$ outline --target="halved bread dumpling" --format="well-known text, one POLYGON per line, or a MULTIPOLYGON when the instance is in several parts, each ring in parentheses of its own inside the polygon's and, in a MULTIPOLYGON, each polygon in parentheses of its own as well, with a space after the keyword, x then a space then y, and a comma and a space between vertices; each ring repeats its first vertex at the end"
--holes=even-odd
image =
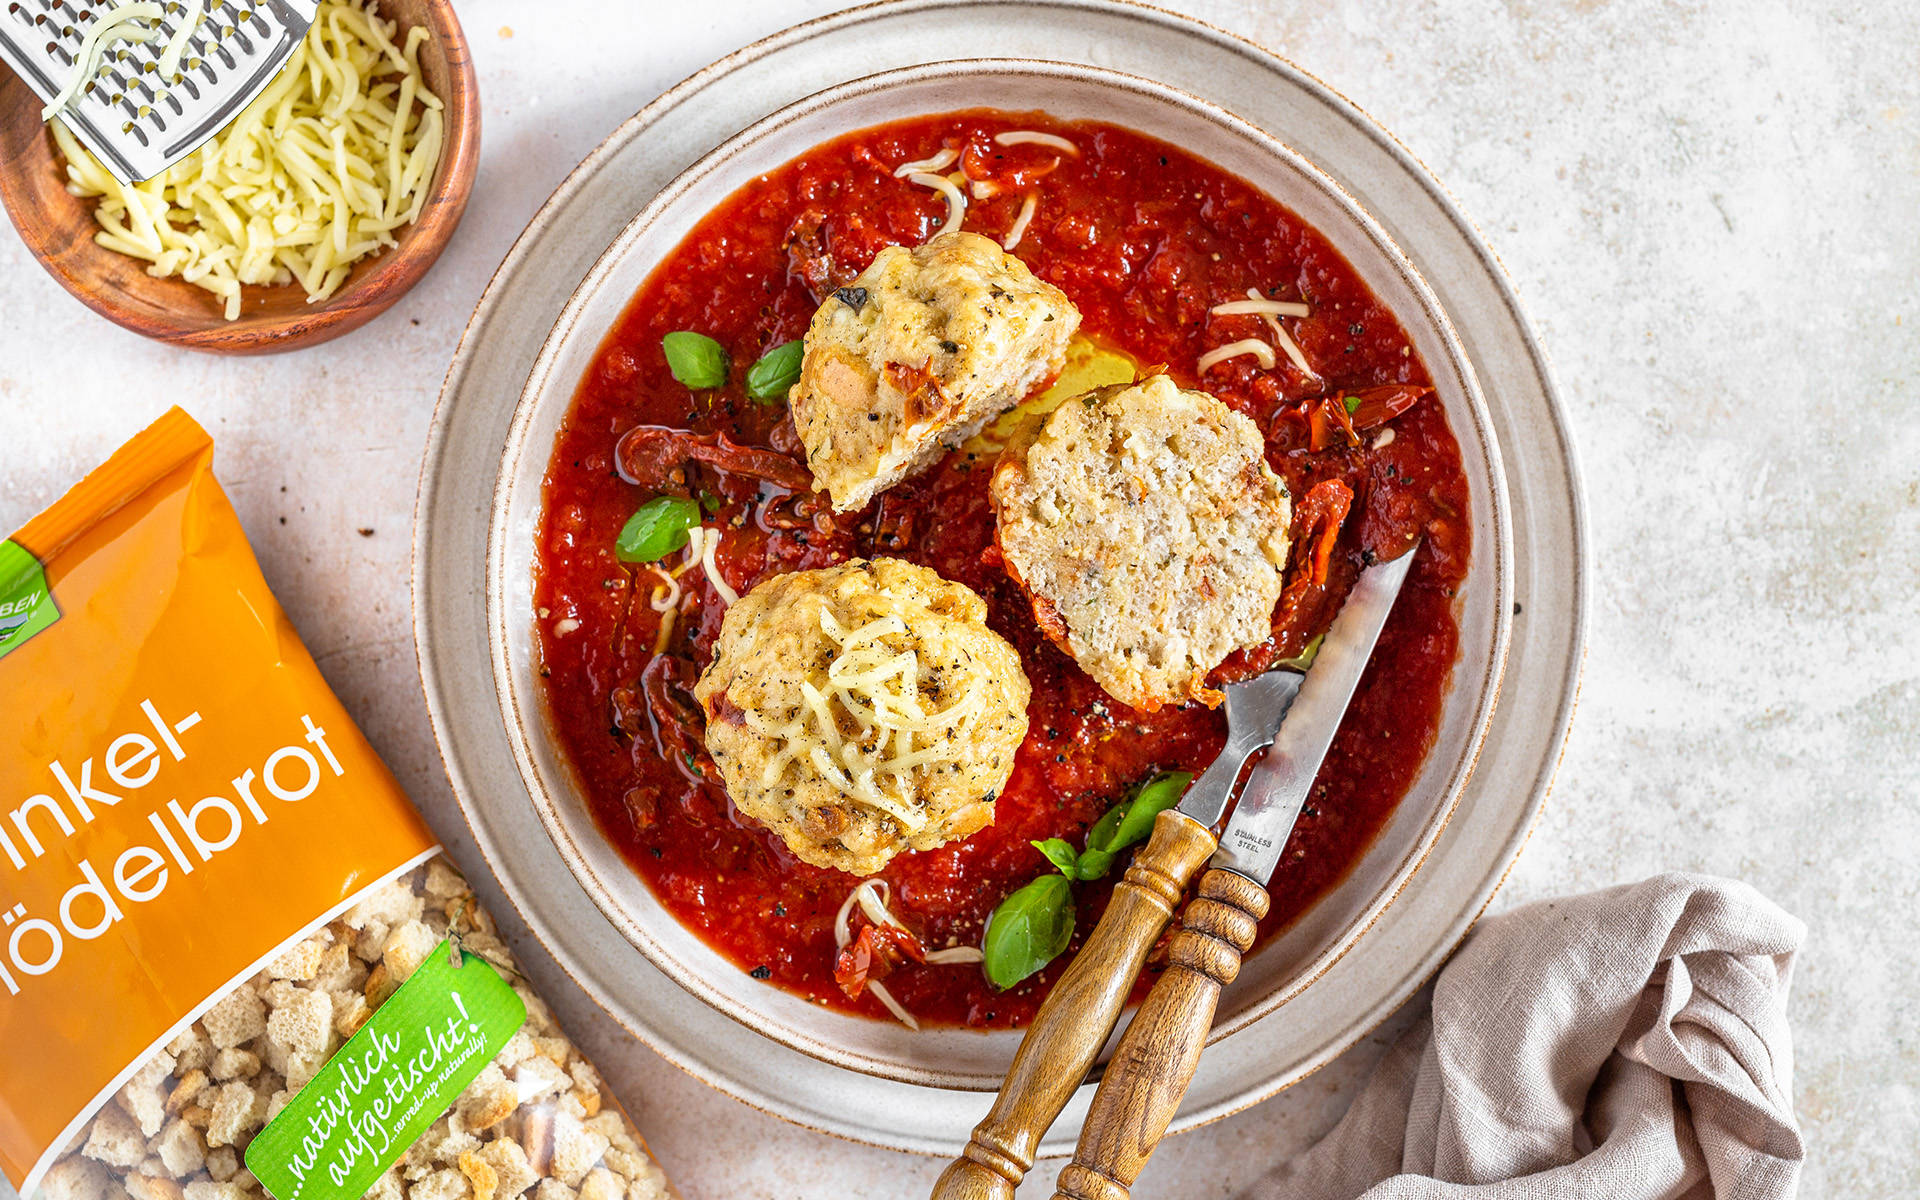
POLYGON ((1143 712, 1194 699, 1214 706, 1223 698, 1205 679, 1234 649, 1255 646, 1270 636, 1272 615, 1282 589, 1291 511, 1289 493, 1264 460, 1264 439, 1255 423, 1204 392, 1182 390, 1163 374, 1136 383, 1095 389, 1023 424, 996 463, 989 490, 997 513, 997 541, 1010 575, 1027 590, 1039 627, 1115 698, 1143 712))
POLYGON ((1035 277, 1025 264, 986 237, 958 231, 938 235, 917 248, 887 247, 852 284, 825 300, 808 329, 801 377, 790 393, 791 410, 818 490, 828 491, 836 511, 858 510, 880 491, 925 469, 1060 369, 1080 315, 1062 291, 1035 277))

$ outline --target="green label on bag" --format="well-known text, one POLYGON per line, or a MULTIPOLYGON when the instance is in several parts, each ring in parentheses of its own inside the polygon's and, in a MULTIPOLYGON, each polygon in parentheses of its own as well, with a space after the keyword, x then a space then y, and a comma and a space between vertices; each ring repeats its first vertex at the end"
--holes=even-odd
POLYGON ((47 585, 44 568, 32 554, 15 542, 8 540, 0 543, 0 658, 59 620, 60 613, 47 585))
POLYGON ((245 1164, 276 1200, 358 1200, 450 1105, 526 1020, 525 1004, 485 961, 470 953, 451 954, 445 941, 261 1132, 246 1149, 245 1164))

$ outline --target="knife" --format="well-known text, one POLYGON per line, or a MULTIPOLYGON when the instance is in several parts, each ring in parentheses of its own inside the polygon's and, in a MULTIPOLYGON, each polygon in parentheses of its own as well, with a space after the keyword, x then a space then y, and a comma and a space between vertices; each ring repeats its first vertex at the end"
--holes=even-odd
MULTIPOLYGON (((1412 560, 1413 551, 1364 570, 1306 675, 1279 669, 1227 687, 1228 743, 1176 806, 1157 816, 1152 836, 1115 888, 1104 916, 1035 1014, 989 1114, 976 1126, 967 1147, 936 1181, 931 1200, 1011 1200, 1045 1133, 1078 1088, 1114 1028, 1148 952, 1164 930, 1200 863, 1221 848, 1211 831, 1225 812, 1246 759, 1279 738, 1281 743, 1253 773, 1244 792, 1254 794, 1256 812, 1242 825, 1249 798, 1244 793, 1228 834, 1234 845, 1232 861, 1252 866, 1263 849, 1272 851, 1262 882, 1269 876, 1412 560), (1290 815, 1282 790, 1304 772, 1290 815), (1288 716, 1300 696, 1311 714, 1288 716)), ((1213 1013, 1210 1001, 1194 1049, 1202 1044, 1213 1013)), ((1208 878, 1235 870, 1218 858, 1208 878)))
POLYGON ((1266 887, 1347 709, 1410 565, 1412 553, 1365 570, 1329 632, 1267 757, 1252 772, 1212 860, 1168 948, 1169 964, 1125 1032, 1096 1092, 1071 1163, 1059 1174, 1054 1200, 1124 1200, 1175 1113, 1197 1067, 1223 986, 1232 982, 1270 904, 1266 887))

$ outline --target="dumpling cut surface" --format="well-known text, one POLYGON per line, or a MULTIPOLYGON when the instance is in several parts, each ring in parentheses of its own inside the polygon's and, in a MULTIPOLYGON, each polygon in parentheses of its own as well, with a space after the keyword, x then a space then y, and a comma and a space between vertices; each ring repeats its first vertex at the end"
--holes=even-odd
POLYGON ((778 576, 758 586, 727 610, 713 660, 693 690, 708 719, 705 743, 737 808, 774 830, 802 861, 859 875, 873 874, 903 850, 925 850, 971 834, 993 821, 994 802, 1013 769, 1015 752, 1026 734, 1030 687, 1016 650, 985 625, 986 605, 972 590, 915 564, 884 558, 778 576))
POLYGON ((1263 437, 1254 422, 1203 392, 1182 390, 1162 374, 1137 383, 1095 389, 1020 427, 1000 457, 989 487, 998 518, 997 539, 1009 573, 1028 591, 1039 627, 1115 698, 1143 712, 1195 698, 1213 706, 1223 697, 1205 678, 1234 649, 1256 645, 1271 635, 1271 618, 1282 589, 1291 507, 1286 488, 1265 462, 1263 437))
POLYGON ((1080 315, 1062 291, 1035 277, 1023 262, 986 237, 958 231, 939 235, 918 248, 887 247, 850 286, 840 289, 821 306, 808 329, 801 377, 790 393, 791 410, 818 490, 827 490, 837 511, 852 511, 865 505, 876 493, 927 468, 1062 367, 1068 341, 1079 325, 1080 315))

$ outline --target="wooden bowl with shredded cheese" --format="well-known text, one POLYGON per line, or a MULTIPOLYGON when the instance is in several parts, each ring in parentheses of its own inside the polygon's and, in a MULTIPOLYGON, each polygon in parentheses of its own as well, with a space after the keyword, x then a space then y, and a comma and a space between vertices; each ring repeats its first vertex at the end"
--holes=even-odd
MULTIPOLYGON (((465 37, 449 0, 377 0, 372 10, 392 27, 356 51, 388 60, 350 96, 312 95, 310 86, 282 90, 278 103, 251 106, 211 143, 152 183, 122 190, 91 161, 70 163, 62 147, 66 130, 41 120, 42 103, 16 75, 0 66, 0 199, 34 257, 72 294, 117 325, 160 341, 221 355, 273 353, 324 342, 363 325, 397 302, 434 264, 464 213, 478 161, 480 113, 475 71, 465 37), (333 205, 287 202, 287 197, 327 190, 331 176, 313 188, 297 176, 315 161, 312 145, 297 145, 268 171, 279 184, 223 204, 218 200, 280 146, 275 130, 299 124, 311 130, 350 103, 357 118, 371 109, 407 124, 406 137, 388 158, 368 162, 351 195, 336 194, 333 205), (218 186, 185 198, 191 177, 211 178, 218 186), (232 154, 215 154, 231 134, 236 140, 232 154)), ((327 5, 304 53, 335 53, 357 25, 324 28, 327 5)))

